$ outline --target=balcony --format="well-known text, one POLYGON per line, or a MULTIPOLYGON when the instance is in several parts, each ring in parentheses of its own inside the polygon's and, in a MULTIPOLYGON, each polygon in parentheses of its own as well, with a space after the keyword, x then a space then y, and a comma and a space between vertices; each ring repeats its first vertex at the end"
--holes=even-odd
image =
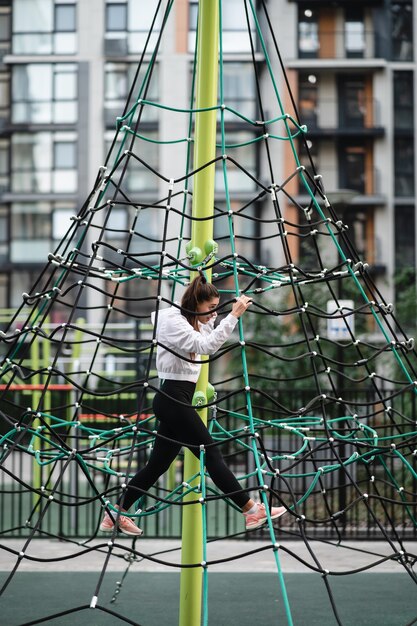
MULTIPOLYGON (((337 7, 348 7, 352 5, 358 5, 367 7, 371 7, 381 5, 384 3, 383 0, 332 0, 332 6, 337 7)), ((309 0, 308 4, 313 7, 317 7, 321 6, 328 7, 330 2, 327 0, 309 0)), ((305 0, 289 0, 289 2, 296 4, 305 4, 305 0)))
POLYGON ((348 101, 340 99, 320 98, 317 103, 307 100, 299 103, 299 112, 301 123, 306 125, 308 130, 307 136, 311 138, 324 138, 332 136, 357 138, 374 137, 380 137, 384 135, 385 130, 381 123, 381 111, 380 102, 376 99, 364 99, 360 104, 356 101, 348 101))
MULTIPOLYGON (((353 170, 350 172, 341 167, 337 168, 333 167, 316 167, 317 172, 322 175, 323 182, 326 193, 329 197, 337 190, 344 189, 348 189, 358 193, 351 201, 352 206, 362 206, 366 205, 373 206, 381 205, 385 204, 386 200, 383 189, 383 184, 381 171, 375 167, 360 171, 353 170)), ((309 202, 309 196, 305 186, 300 178, 299 183, 299 190, 296 200, 301 204, 305 204, 309 202)), ((317 196, 317 200, 321 203, 319 196, 317 196)), ((306 179, 310 187, 309 179, 306 179)))
MULTIPOLYGON (((386 59, 391 57, 391 46, 385 34, 373 29, 350 31, 345 29, 341 30, 324 30, 316 28, 303 28, 303 24, 299 24, 298 53, 298 59, 286 62, 289 68, 308 67, 319 67, 323 69, 344 66, 348 68, 355 67, 385 67, 386 59)), ((402 55, 406 61, 410 53, 404 48, 402 55)))
POLYGON ((44 55, 75 55, 77 48, 77 34, 74 32, 44 32, 34 31, 32 32, 14 32, 12 38, 12 55, 22 56, 23 55, 39 56, 44 55))
MULTIPOLYGON (((147 31, 132 30, 130 31, 123 31, 107 32, 105 36, 104 45, 104 52, 105 56, 112 59, 115 58, 123 58, 130 55, 141 54, 146 44, 148 35, 147 31)), ((153 31, 147 44, 146 51, 149 54, 153 52, 157 43, 159 32, 153 31)))

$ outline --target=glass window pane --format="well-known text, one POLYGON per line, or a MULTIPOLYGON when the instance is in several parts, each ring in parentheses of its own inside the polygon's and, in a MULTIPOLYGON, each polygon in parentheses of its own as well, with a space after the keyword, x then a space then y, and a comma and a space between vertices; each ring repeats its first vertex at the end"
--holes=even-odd
POLYGON ((1 76, 0 78, 0 108, 3 109, 8 108, 10 96, 9 95, 9 82, 7 79, 3 80, 1 76))
POLYGON ((52 9, 53 5, 52 0, 13 0, 13 28, 14 32, 51 32, 53 29, 53 18, 52 9))
POLYGON ((365 123, 366 107, 366 86, 364 77, 356 77, 352 78, 344 77, 339 82, 339 122, 341 126, 346 126, 350 128, 363 128, 365 123))
MULTIPOLYGON (((47 260, 48 253, 50 252, 50 239, 44 240, 41 239, 37 240, 32 240, 30 244, 30 263, 42 263, 47 260)), ((22 240, 13 240, 11 246, 11 259, 12 263, 28 263, 28 240, 24 239, 22 240)))
POLYGON ((59 32, 54 34, 54 40, 53 50, 55 54, 75 54, 77 50, 77 42, 76 33, 70 32, 59 32))
POLYGON ((51 108, 51 102, 43 103, 35 103, 28 103, 27 108, 28 119, 25 121, 31 121, 37 123, 49 123, 52 121, 51 108))
MULTIPOLYGON (((223 73, 223 88, 225 104, 238 111, 250 119, 254 119, 256 114, 255 85, 254 80, 253 69, 249 63, 225 63, 223 73)), ((225 119, 237 121, 237 118, 231 113, 225 111, 225 119)))
POLYGON ((316 57, 317 55, 320 45, 319 42, 319 34, 317 13, 311 9, 301 6, 299 8, 299 15, 298 22, 299 20, 298 33, 298 47, 300 56, 316 57))
POLYGON ((70 193, 76 191, 77 185, 77 176, 75 170, 66 169, 64 170, 55 170, 53 173, 53 178, 52 191, 56 193, 70 193))
POLYGON ((117 238, 121 236, 121 231, 127 230, 127 213, 125 209, 117 209, 113 208, 109 216, 106 226, 106 239, 113 239, 117 238))
POLYGON ((14 54, 34 54, 38 55, 43 54, 50 54, 52 51, 52 35, 49 33, 36 33, 32 34, 26 33, 13 35, 13 44, 12 46, 14 54))
POLYGON ((394 142, 395 185, 395 195, 399 197, 409 197, 414 196, 414 143, 412 138, 405 137, 403 138, 396 138, 394 142))
POLYGON ((126 4, 107 4, 106 9, 106 31, 125 31, 127 28, 127 9, 126 4))
MULTIPOLYGON (((139 76, 136 82, 134 94, 135 98, 143 97, 146 88, 146 95, 148 100, 157 101, 159 94, 159 87, 158 89, 159 77, 158 64, 155 64, 152 71, 149 84, 148 85, 149 76, 145 79, 149 65, 143 65, 140 71, 139 76)), ((130 89, 134 79, 137 68, 135 64, 129 64, 128 71, 128 89, 130 89)))
POLYGON ((413 7, 411 2, 392 2, 391 8, 392 16, 392 36, 393 60, 406 61, 413 61, 413 7))
POLYGON ((414 125, 414 93, 413 95, 414 86, 413 73, 409 71, 394 71, 394 124, 396 129, 405 128, 412 129, 414 125))
POLYGON ((63 4, 61 5, 55 5, 55 30, 62 32, 72 32, 76 30, 76 14, 74 5, 63 4))
POLYGON ((8 173, 8 147, 9 149, 8 143, 4 140, 0 140, 0 175, 3 175, 8 173))
MULTIPOLYGON (((9 306, 8 297, 8 282, 9 278, 7 274, 1 275, 0 273, 0 305, 2 308, 6 308, 9 306)), ((0 258, 4 259, 8 258, 7 257, 6 251, 3 246, 0 250, 0 258)))
POLYGON ((198 2, 195 0, 191 0, 189 10, 189 29, 194 31, 197 29, 198 11, 198 2))
POLYGON ((50 219, 50 208, 49 204, 43 203, 36 203, 35 205, 31 204, 26 205, 22 204, 12 205, 12 239, 25 239, 29 240, 38 239, 45 239, 50 237, 51 228, 50 219))
POLYGON ((54 79, 54 96, 55 100, 71 100, 77 98, 77 78, 76 67, 72 64, 67 67, 64 65, 57 65, 55 70, 54 79))
POLYGON ((8 239, 8 215, 6 211, 2 209, 0 212, 0 242, 6 242, 8 239))
POLYGON ((347 22, 345 28, 345 38, 346 52, 356 54, 363 53, 365 46, 365 35, 364 24, 360 22, 347 22))
POLYGON ((7 14, 0 14, 0 41, 5 42, 3 41, 8 41, 10 37, 10 16, 7 14))
MULTIPOLYGON (((138 53, 143 51, 148 35, 147 31, 142 31, 140 32, 129 32, 128 41, 128 49, 129 53, 138 53)), ((147 48, 147 52, 152 52, 155 48, 157 42, 158 36, 157 32, 153 31, 149 39, 147 48)))
POLYGON ((76 156, 75 143, 71 142, 55 142, 54 147, 54 168, 59 169, 70 169, 75 167, 76 160, 76 156))
POLYGON ((52 164, 51 159, 51 137, 50 133, 35 133, 31 135, 20 133, 15 133, 12 138, 12 169, 29 171, 34 169, 41 164, 43 169, 50 169, 52 164))
POLYGON ((127 68, 126 64, 108 64, 106 68, 105 87, 105 96, 106 100, 112 100, 126 97, 128 89, 127 68))
POLYGON ((76 214, 74 208, 66 207, 61 208, 55 208, 52 215, 52 235, 54 240, 58 241, 62 240, 73 223, 70 218, 76 214))
POLYGON ((361 146, 349 146, 341 146, 339 165, 339 186, 342 188, 351 189, 363 194, 365 191, 365 149, 361 146))
POLYGON ((23 66, 17 65, 13 67, 13 101, 42 101, 51 100, 52 94, 52 66, 49 64, 32 64, 23 66))
POLYGON ((49 192, 51 179, 50 171, 51 167, 51 133, 34 133, 30 135, 22 133, 15 133, 12 138, 12 149, 11 153, 12 171, 12 190, 18 192, 26 192, 30 191, 37 192, 49 192))
MULTIPOLYGON (((130 0, 128 7, 128 22, 130 31, 149 31, 151 27, 158 4, 158 0, 130 0)), ((160 23, 161 9, 159 9, 156 24, 154 27, 160 23)))
POLYGON ((52 121, 55 123, 66 123, 68 124, 77 122, 77 102, 54 102, 53 105, 53 110, 52 121))
POLYGON ((395 248, 396 254, 395 256, 397 269, 406 267, 415 268, 415 207, 411 205, 401 206, 395 206, 395 248))

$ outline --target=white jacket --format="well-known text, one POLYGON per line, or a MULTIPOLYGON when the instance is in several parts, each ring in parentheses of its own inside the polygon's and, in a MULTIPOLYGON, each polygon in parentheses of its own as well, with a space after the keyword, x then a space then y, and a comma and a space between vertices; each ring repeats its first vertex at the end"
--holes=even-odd
MULTIPOLYGON (((219 349, 232 333, 238 321, 236 317, 229 313, 215 329, 214 327, 215 316, 205 324, 199 323, 200 332, 196 331, 182 314, 179 308, 172 307, 159 310, 156 331, 156 338, 158 343, 156 363, 159 379, 170 379, 197 382, 201 367, 200 355, 208 355, 213 354, 219 349), (195 360, 191 362, 182 358, 191 359, 191 353, 195 353, 195 360), (172 350, 175 354, 166 349, 172 350)), ((151 313, 152 323, 155 323, 155 313, 151 313)))

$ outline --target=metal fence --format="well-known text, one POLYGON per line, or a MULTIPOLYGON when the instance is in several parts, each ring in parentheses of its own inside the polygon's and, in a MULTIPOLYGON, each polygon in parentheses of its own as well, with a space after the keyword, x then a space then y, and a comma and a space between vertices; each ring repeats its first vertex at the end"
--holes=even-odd
MULTIPOLYGON (((381 539, 385 531, 391 537, 398 533, 403 537, 416 538, 417 505, 413 496, 417 491, 415 475, 398 456, 388 453, 347 465, 348 475, 339 468, 324 474, 311 490, 311 485, 319 467, 328 467, 336 462, 331 448, 313 436, 304 454, 295 457, 293 452, 301 447, 298 434, 284 428, 269 428, 266 420, 261 430, 262 442, 280 473, 273 479, 266 474, 266 481, 289 506, 297 501, 296 514, 305 516, 305 530, 309 537, 364 539, 381 539), (361 496, 364 492, 370 494, 366 502, 361 496)), ((47 510, 39 527, 42 532, 69 538, 93 536, 97 531, 102 512, 97 493, 107 493, 113 501, 127 464, 126 456, 113 454, 111 464, 112 476, 103 470, 103 451, 95 450, 84 455, 88 470, 88 478, 79 463, 71 462, 55 492, 52 503, 33 492, 34 486, 50 492, 65 466, 66 457, 42 466, 27 451, 28 440, 21 440, 22 450, 15 449, 0 466, 0 528, 4 537, 26 536, 47 504, 47 510)), ((242 515, 220 497, 209 502, 207 509, 209 537, 219 537, 234 535, 244 538, 242 515)), ((148 537, 172 538, 181 536, 181 504, 161 508, 156 515, 151 509, 139 522, 148 537)), ((133 394, 121 401, 103 400, 102 415, 97 403, 94 414, 81 414, 81 420, 92 428, 113 428, 114 424, 106 415, 112 412, 133 412, 136 401, 133 394)), ((222 443, 222 451, 231 469, 239 476, 250 475, 254 468, 254 457, 249 449, 242 451, 242 440, 222 443)), ((169 473, 162 478, 152 493, 163 500, 175 485, 180 485, 182 480, 182 459, 181 455, 169 473)), ((269 395, 287 407, 305 405, 315 393, 307 390, 294 392, 269 390, 269 395)), ((218 417, 223 429, 231 432, 236 426, 235 417, 229 412, 236 403, 236 397, 221 401, 218 417)), ((399 396, 390 403, 401 414, 405 412, 416 422, 415 400, 399 396)), ((295 536, 300 536, 299 521, 291 514, 281 520, 281 529, 295 536)), ((147 434, 149 445, 138 449, 133 460, 132 470, 144 463, 149 452, 151 438, 147 434)), ((388 441, 399 429, 398 423, 374 424, 388 441)), ((271 418, 272 406, 266 401, 255 407, 257 418, 267 420, 271 418)), ((52 406, 67 406, 69 391, 56 390, 51 402, 52 406)), ((359 401, 374 401, 371 392, 355 393, 345 390, 344 398, 359 401)), ((348 441, 337 449, 343 458, 348 458, 355 449, 348 441)), ((79 435, 76 443, 78 450, 91 447, 91 439, 79 435)), ((142 510, 152 508, 156 501, 150 497, 141 503, 142 510)), ((21 406, 25 390, 16 391, 16 404, 21 406)), ((254 488, 257 482, 253 478, 241 483, 248 488, 254 488)), ((131 445, 129 437, 116 443, 118 448, 131 445)), ((8 431, 4 421, 0 426, 0 434, 8 431)), ((216 492, 208 479, 209 495, 216 492)), ((218 390, 219 399, 226 394, 218 390)), ((146 428, 154 428, 152 420, 146 428)), ((268 531, 260 530, 256 536, 268 531)))

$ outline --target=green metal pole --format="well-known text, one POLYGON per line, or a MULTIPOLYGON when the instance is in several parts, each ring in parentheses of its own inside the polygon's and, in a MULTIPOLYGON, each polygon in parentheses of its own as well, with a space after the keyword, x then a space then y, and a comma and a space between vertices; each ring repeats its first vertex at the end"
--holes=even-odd
MULTIPOLYGON (((40 369, 40 337, 36 337, 38 339, 31 344, 30 355, 30 363, 32 370, 36 372, 40 369)), ((33 489, 41 490, 42 482, 42 469, 34 455, 32 462, 32 485, 33 489)), ((36 390, 32 394, 31 402, 32 408, 37 407, 41 396, 41 392, 36 390)), ((38 417, 34 417, 32 424, 32 428, 34 432, 42 425, 38 417)), ((34 452, 41 450, 42 445, 40 440, 34 435, 34 452)), ((33 493, 32 498, 33 506, 37 508, 41 501, 40 497, 35 493, 33 493)), ((38 384, 42 381, 39 372, 33 376, 33 384, 38 384)))
MULTIPOLYGON (((197 66, 196 109, 217 107, 218 71, 219 11, 218 0, 199 0, 197 66)), ((201 622, 202 586, 203 568, 182 568, 181 573, 179 626, 198 626, 201 622)), ((182 537, 182 564, 201 563, 203 556, 202 523, 202 504, 183 506, 182 537)), ((194 156, 193 169, 197 169, 216 157, 216 133, 217 109, 196 113, 194 156)), ((214 207, 215 165, 210 165, 194 175, 192 215, 199 218, 213 216, 214 207)), ((192 221, 191 244, 204 251, 205 243, 213 239, 213 220, 192 221)), ((191 452, 186 449, 184 467, 184 478, 200 473, 199 462, 191 452)), ((208 364, 203 364, 197 386, 197 391, 202 391, 206 396, 208 381, 208 364)), ((207 424, 207 409, 202 409, 199 414, 207 424)), ((197 494, 191 492, 184 501, 197 499, 197 494)), ((206 278, 211 279, 211 271, 206 278)))

